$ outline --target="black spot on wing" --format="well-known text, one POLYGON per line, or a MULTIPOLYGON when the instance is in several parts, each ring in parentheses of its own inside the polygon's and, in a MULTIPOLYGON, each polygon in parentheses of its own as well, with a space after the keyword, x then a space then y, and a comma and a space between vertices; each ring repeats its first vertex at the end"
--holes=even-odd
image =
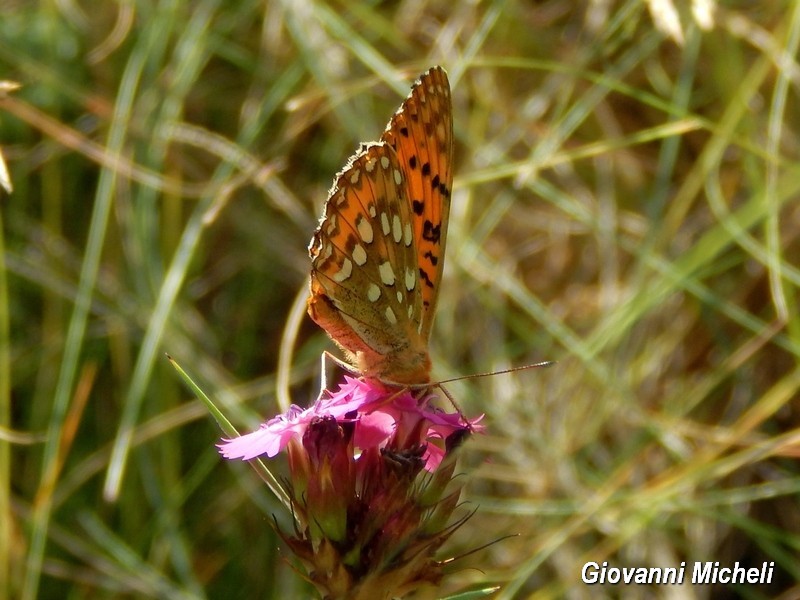
MULTIPOLYGON (((427 273, 424 269, 420 268, 419 271, 420 275, 420 279, 429 287, 433 288, 434 286, 430 278, 427 273)), ((425 302, 426 306, 429 303, 425 302)))
POLYGON ((438 256, 434 255, 432 252, 428 251, 424 254, 424 257, 430 261, 433 266, 436 266, 438 263, 438 256))
POLYGON ((430 220, 425 220, 423 227, 422 237, 423 239, 432 243, 438 243, 440 239, 441 225, 434 226, 430 220))

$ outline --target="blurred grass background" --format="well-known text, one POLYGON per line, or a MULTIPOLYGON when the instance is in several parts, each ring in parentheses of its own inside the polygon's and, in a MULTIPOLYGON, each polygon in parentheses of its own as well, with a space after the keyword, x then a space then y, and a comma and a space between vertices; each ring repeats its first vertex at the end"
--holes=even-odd
POLYGON ((222 462, 214 446, 221 432, 164 358, 171 354, 245 432, 280 410, 277 388, 287 375, 293 401, 304 405, 316 395, 320 352, 332 346, 309 318, 292 325, 306 297, 307 246, 331 181, 360 141, 376 139, 417 75, 435 63, 448 69, 454 93, 456 175, 445 278, 432 343, 435 376, 441 379, 553 358, 555 367, 449 385, 469 415, 486 411, 488 431, 464 447, 464 498, 479 512, 452 538, 442 559, 511 536, 452 563, 453 575, 431 597, 489 585, 502 586, 497 598, 800 598, 800 394, 798 117, 800 10, 794 2, 545 2, 408 0, 396 2, 160 1, 30 3, 3 1, 0 22, 0 77, 24 86, 0 99, 0 143, 15 191, 3 195, 0 259, 0 598, 288 598, 311 594, 280 552, 270 519, 289 530, 290 517, 246 464, 222 462), (776 562, 771 586, 591 587, 580 583, 580 568, 589 560, 619 566, 677 566, 683 561, 776 562))

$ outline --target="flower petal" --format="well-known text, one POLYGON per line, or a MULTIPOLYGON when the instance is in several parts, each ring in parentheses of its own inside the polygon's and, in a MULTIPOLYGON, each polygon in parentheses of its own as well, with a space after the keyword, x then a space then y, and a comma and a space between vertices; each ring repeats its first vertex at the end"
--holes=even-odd
POLYGON ((379 411, 375 411, 369 414, 362 415, 359 419, 356 427, 354 441, 355 446, 359 448, 378 447, 382 447, 389 438, 394 432, 396 423, 394 417, 386 412, 379 411))

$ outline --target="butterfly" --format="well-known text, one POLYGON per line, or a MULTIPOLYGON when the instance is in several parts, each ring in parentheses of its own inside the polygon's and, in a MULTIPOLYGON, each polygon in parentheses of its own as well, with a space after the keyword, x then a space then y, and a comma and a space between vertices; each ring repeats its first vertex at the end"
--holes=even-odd
POLYGON ((431 364, 428 346, 443 271, 452 184, 453 127, 450 86, 445 70, 437 65, 420 76, 404 102, 390 120, 379 141, 362 144, 334 179, 321 219, 309 245, 311 263, 310 296, 307 302, 308 315, 344 350, 353 368, 363 377, 394 385, 424 385, 430 381, 431 364))

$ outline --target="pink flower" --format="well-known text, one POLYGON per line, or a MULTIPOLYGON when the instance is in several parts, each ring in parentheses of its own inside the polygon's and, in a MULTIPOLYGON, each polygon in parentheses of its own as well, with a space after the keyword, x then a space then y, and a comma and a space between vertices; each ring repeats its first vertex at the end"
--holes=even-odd
POLYGON ((449 524, 453 511, 459 506, 460 486, 454 480, 459 445, 470 433, 482 430, 478 419, 468 420, 458 411, 448 412, 435 408, 430 391, 389 388, 380 383, 347 377, 337 392, 326 392, 307 410, 293 405, 286 413, 273 418, 252 433, 218 444, 223 457, 249 459, 262 455, 273 456, 286 448, 288 472, 282 483, 294 520, 293 534, 278 533, 308 570, 309 578, 326 598, 389 598, 388 594, 401 596, 425 583, 439 582, 449 561, 435 561, 434 554, 470 515, 449 524))
POLYGON ((446 450, 444 446, 447 440, 463 436, 468 432, 483 429, 477 424, 483 416, 467 422, 459 412, 446 413, 431 406, 428 398, 416 399, 409 390, 388 390, 378 383, 345 377, 345 382, 338 391, 322 397, 306 410, 293 404, 285 414, 274 417, 255 431, 237 438, 225 440, 218 446, 224 458, 248 460, 261 455, 272 457, 285 448, 292 439, 302 440, 308 426, 322 418, 332 417, 341 424, 354 423, 353 446, 361 451, 386 448, 397 451, 422 445, 426 447, 423 459, 427 470, 434 471, 441 462, 446 450))

